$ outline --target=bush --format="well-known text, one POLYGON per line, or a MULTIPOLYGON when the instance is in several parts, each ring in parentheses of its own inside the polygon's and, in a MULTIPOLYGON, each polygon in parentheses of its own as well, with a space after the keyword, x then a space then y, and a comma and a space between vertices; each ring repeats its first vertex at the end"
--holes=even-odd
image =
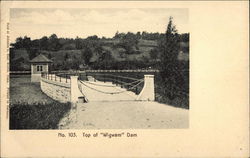
POLYGON ((173 85, 175 88, 171 90, 165 87, 169 86, 163 81, 163 80, 159 74, 155 76, 155 100, 161 103, 163 103, 177 107, 186 108, 184 109, 189 109, 189 71, 184 71, 184 69, 181 69, 181 71, 179 71, 180 76, 179 76, 178 80, 175 85, 173 85), (167 95, 170 93, 172 94, 172 98, 167 95))
POLYGON ((59 122, 70 109, 71 107, 70 103, 64 103, 54 102, 52 103, 48 103, 44 104, 40 103, 31 104, 25 103, 18 103, 11 105, 10 106, 10 129, 58 129, 58 126, 59 122))

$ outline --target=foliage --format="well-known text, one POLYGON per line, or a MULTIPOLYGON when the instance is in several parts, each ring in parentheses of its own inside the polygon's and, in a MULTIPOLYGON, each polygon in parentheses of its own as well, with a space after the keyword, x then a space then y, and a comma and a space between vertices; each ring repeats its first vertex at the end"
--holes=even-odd
MULTIPOLYGON (((149 33, 145 31, 141 32, 134 33, 130 32, 124 33, 119 33, 118 30, 113 38, 106 38, 104 37, 100 39, 97 35, 90 36, 84 39, 77 36, 75 39, 69 38, 58 38, 56 34, 53 34, 48 37, 46 36, 41 37, 43 38, 31 40, 31 38, 26 36, 22 37, 18 37, 15 42, 16 43, 11 43, 12 48, 16 49, 20 49, 23 48, 27 50, 31 49, 31 48, 39 50, 55 51, 62 50, 72 50, 76 49, 79 50, 83 49, 87 45, 92 48, 93 47, 104 44, 103 41, 111 40, 111 42, 117 40, 121 43, 124 47, 128 47, 129 43, 133 47, 134 47, 138 44, 139 40, 153 40, 158 41, 165 38, 165 34, 161 33, 149 33)), ((187 42, 189 41, 189 33, 185 33, 183 34, 179 34, 177 35, 180 41, 187 42)))
MULTIPOLYGON (((59 38, 55 33, 49 36, 45 36, 40 39, 31 40, 28 36, 17 38, 15 43, 11 44, 17 54, 23 54, 22 58, 14 57, 16 54, 11 51, 10 66, 11 70, 29 70, 30 68, 29 60, 41 53, 54 61, 52 65, 52 70, 60 70, 79 69, 80 64, 87 64, 87 66, 93 69, 102 69, 106 68, 115 69, 145 69, 149 67, 157 68, 162 57, 160 52, 164 52, 166 37, 164 33, 150 33, 143 31, 144 32, 131 33, 133 32, 121 33, 117 32, 113 38, 106 38, 104 37, 100 38, 95 35, 86 38, 76 37, 75 39, 71 38, 59 38), (111 61, 101 60, 108 49, 111 61), (28 58, 23 55, 28 53, 28 58), (26 50, 20 53, 20 50, 26 50)), ((179 41, 187 42, 188 45, 189 34, 176 34, 176 39, 179 41)), ((189 46, 185 46, 181 50, 182 52, 187 53, 189 52, 189 46)))
POLYGON ((134 34, 130 32, 126 33, 128 34, 122 33, 117 32, 115 36, 114 35, 114 39, 119 39, 119 42, 113 46, 116 48, 123 48, 127 51, 124 51, 128 54, 132 54, 136 53, 136 49, 138 52, 138 45, 140 37, 139 36, 139 32, 138 34, 134 34))
POLYGON ((177 59, 178 53, 178 39, 176 35, 177 33, 177 31, 174 25, 173 24, 172 17, 170 17, 166 32, 165 43, 163 46, 163 50, 161 56, 161 68, 160 66, 161 71, 161 75, 163 80, 165 92, 164 92, 167 96, 168 98, 173 99, 174 99, 174 91, 176 91, 177 80, 179 76, 178 75, 177 59))
POLYGON ((89 64, 90 60, 93 55, 92 50, 88 47, 87 47, 83 50, 82 51, 82 57, 85 63, 85 64, 89 64))
POLYGON ((172 101, 179 97, 180 95, 184 94, 188 95, 189 87, 189 63, 187 62, 182 62, 177 59, 180 47, 179 46, 179 41, 180 39, 177 33, 177 31, 173 23, 173 19, 174 18, 170 17, 166 32, 166 36, 164 41, 161 42, 165 44, 163 45, 162 46, 160 73, 161 76, 162 88, 160 92, 163 95, 165 95, 167 100, 172 101))
POLYGON ((151 50, 150 53, 150 57, 154 60, 156 60, 158 58, 159 50, 156 48, 155 48, 151 50))
POLYGON ((11 105, 10 112, 10 129, 58 129, 58 124, 62 117, 69 111, 71 106, 70 103, 64 103, 55 102, 51 103, 45 103, 47 104, 39 103, 30 104, 26 103, 17 103, 13 105, 11 105))

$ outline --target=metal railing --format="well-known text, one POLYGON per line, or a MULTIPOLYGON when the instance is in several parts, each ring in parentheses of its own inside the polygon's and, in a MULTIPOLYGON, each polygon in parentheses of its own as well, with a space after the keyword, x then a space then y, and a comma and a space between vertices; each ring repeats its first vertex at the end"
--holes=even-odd
POLYGON ((70 75, 68 74, 63 74, 49 73, 43 72, 42 74, 41 72, 41 77, 46 79, 49 80, 60 82, 65 83, 70 83, 70 75))
POLYGON ((79 80, 81 81, 85 81, 88 85, 99 86, 108 87, 112 87, 121 86, 119 87, 124 88, 127 90, 132 91, 136 94, 139 94, 143 87, 143 84, 141 84, 144 80, 142 76, 140 77, 137 76, 137 78, 133 77, 126 76, 122 75, 118 75, 107 73, 86 73, 86 72, 82 74, 79 74, 79 80), (105 83, 107 82, 111 82, 112 84, 113 85, 107 84, 100 84, 96 81, 100 81, 105 83), (89 77, 91 76, 94 82, 89 82, 88 77, 89 77))

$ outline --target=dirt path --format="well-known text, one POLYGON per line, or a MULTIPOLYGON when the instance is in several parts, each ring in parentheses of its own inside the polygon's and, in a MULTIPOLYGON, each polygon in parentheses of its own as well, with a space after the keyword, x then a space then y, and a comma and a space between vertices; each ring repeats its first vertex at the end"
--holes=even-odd
POLYGON ((96 102, 82 103, 77 105, 77 109, 75 115, 76 119, 67 125, 60 128, 64 129, 155 129, 178 128, 188 128, 189 118, 188 114, 188 110, 169 106, 155 102, 150 102, 128 101, 122 101, 118 102, 96 102))
POLYGON ((179 108, 177 108, 155 102, 149 102, 135 101, 137 95, 132 92, 120 87, 116 86, 111 83, 106 83, 99 81, 92 81, 84 82, 82 81, 80 85, 83 92, 89 101, 88 103, 77 103, 76 109, 70 113, 71 114, 62 121, 60 128, 65 129, 155 129, 178 128, 188 128, 188 110, 179 108), (121 91, 124 93, 113 94, 109 94, 110 92, 113 93, 119 92, 121 91))

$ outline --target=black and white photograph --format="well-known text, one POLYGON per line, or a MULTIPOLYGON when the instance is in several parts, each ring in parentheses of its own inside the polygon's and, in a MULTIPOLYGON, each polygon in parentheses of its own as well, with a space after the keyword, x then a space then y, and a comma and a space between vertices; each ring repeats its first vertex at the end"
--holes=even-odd
POLYGON ((89 9, 79 8, 11 8, 10 13, 10 39, 9 68, 10 75, 9 106, 9 126, 10 130, 27 129, 156 129, 189 128, 189 38, 188 21, 189 13, 188 9, 182 8, 178 9, 144 8, 96 8, 89 9))
POLYGON ((249 3, 244 1, 90 1, 1 1, 1 18, 0 63, 1 67, 0 80, 1 97, 0 102, 0 157, 115 157, 134 158, 157 157, 249 157, 249 13, 249 3))

